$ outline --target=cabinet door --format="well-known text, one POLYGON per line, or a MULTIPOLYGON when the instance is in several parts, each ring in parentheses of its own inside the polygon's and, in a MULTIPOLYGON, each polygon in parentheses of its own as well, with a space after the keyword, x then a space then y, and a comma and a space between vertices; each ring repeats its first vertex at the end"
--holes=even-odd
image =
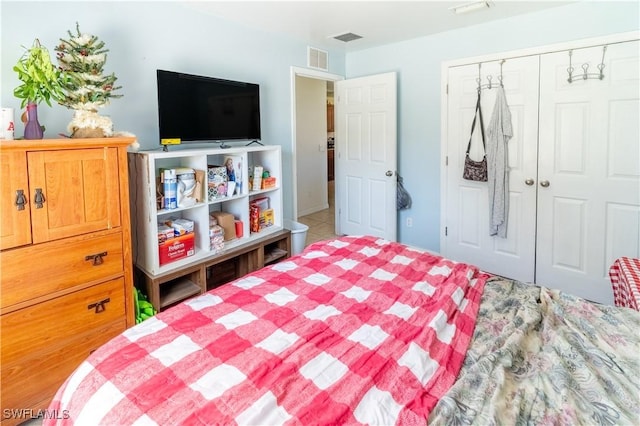
POLYGON ((117 148, 112 148, 84 149, 52 151, 38 151, 28 153, 29 177, 31 196, 31 207, 33 242, 38 243, 120 226, 120 204, 117 148), (38 197, 43 202, 38 204, 38 197))
POLYGON ((31 242, 30 214, 29 205, 29 192, 25 151, 9 151, 0 153, 0 166, 2 179, 0 179, 0 250, 25 245, 31 242), (21 190, 24 197, 24 208, 20 209, 16 203, 21 190))

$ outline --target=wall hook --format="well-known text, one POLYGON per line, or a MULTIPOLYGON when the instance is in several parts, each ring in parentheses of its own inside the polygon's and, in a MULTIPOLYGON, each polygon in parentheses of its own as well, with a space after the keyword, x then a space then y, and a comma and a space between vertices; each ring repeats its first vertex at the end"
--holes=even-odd
POLYGON ((569 76, 567 80, 570 84, 571 83, 579 79, 585 80, 590 79, 595 79, 604 80, 604 71, 605 65, 604 61, 607 45, 603 45, 603 51, 602 56, 600 64, 597 65, 598 73, 588 73, 589 63, 583 63, 581 66, 583 73, 579 75, 574 76, 573 73, 575 69, 572 65, 572 58, 573 50, 568 50, 569 58, 569 66, 567 70, 569 76))

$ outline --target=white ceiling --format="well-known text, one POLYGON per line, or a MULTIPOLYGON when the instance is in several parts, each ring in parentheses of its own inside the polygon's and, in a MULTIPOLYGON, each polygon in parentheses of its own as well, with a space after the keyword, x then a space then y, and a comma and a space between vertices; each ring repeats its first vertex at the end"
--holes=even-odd
POLYGON ((492 21, 568 4, 574 1, 558 1, 496 0, 490 1, 491 8, 458 15, 448 8, 471 2, 473 0, 447 1, 434 0, 392 1, 313 1, 307 0, 287 1, 204 1, 183 0, 185 4, 200 11, 252 27, 301 39, 314 47, 326 49, 342 49, 346 52, 360 50, 492 21), (347 43, 332 38, 348 31, 364 37, 347 43))

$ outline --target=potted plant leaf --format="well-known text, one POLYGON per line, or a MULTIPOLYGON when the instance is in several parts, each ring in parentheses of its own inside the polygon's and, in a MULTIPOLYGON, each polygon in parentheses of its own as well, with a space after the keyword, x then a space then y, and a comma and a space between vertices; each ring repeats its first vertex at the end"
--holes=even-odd
POLYGON ((24 139, 43 139, 43 127, 39 125, 37 114, 37 106, 44 100, 50 107, 52 100, 58 102, 64 99, 63 83, 66 75, 52 63, 47 49, 36 39, 32 47, 26 50, 25 54, 21 57, 13 68, 22 83, 14 89, 14 96, 22 100, 21 108, 27 107, 27 121, 25 127, 24 139))

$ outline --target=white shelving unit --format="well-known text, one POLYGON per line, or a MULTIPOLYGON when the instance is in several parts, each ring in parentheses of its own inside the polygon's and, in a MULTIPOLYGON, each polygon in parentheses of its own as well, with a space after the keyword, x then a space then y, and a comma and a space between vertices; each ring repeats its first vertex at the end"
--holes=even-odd
POLYGON ((135 265, 149 276, 164 275, 196 263, 206 261, 221 255, 210 250, 209 243, 209 214, 213 211, 221 211, 230 213, 243 223, 243 236, 229 241, 225 241, 225 251, 241 247, 283 229, 282 168, 280 146, 257 146, 231 147, 229 148, 183 149, 167 152, 160 150, 129 153, 130 191, 132 218, 132 235, 135 265), (167 210, 157 208, 157 179, 160 175, 160 169, 186 167, 205 171, 205 181, 202 190, 202 201, 190 207, 167 210), (170 217, 179 217, 194 220, 195 254, 161 266, 159 261, 158 232, 158 223, 170 217), (220 198, 210 201, 207 196, 207 170, 209 165, 223 165, 227 156, 233 156, 240 159, 242 184, 240 193, 233 196, 220 198), (251 233, 249 225, 250 201, 262 197, 269 197, 270 206, 274 211, 274 224, 256 233, 251 233), (274 188, 252 191, 249 187, 250 168, 259 165, 277 180, 274 188))

